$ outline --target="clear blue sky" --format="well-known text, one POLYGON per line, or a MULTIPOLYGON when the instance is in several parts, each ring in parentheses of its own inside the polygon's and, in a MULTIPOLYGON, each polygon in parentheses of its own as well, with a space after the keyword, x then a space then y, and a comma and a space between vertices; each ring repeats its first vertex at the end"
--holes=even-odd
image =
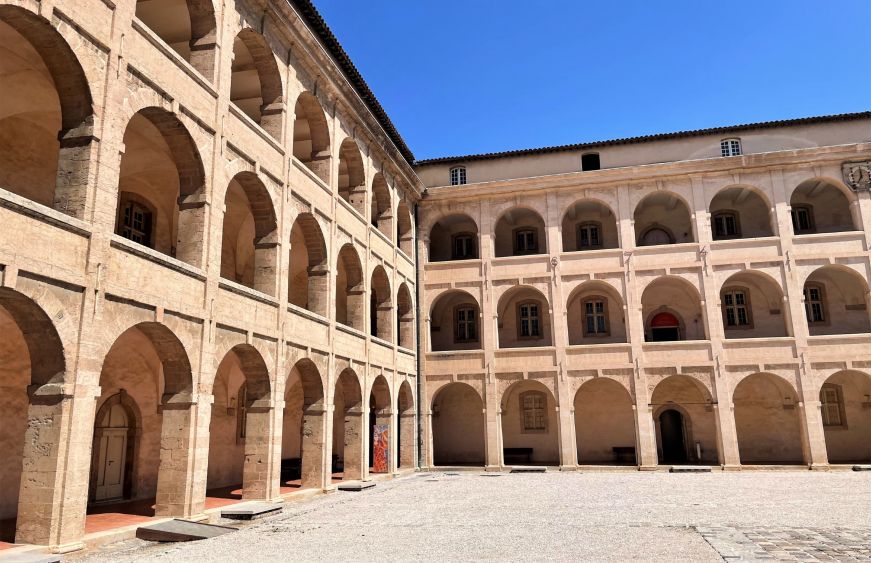
POLYGON ((501 1, 495 0, 313 0, 342 43, 418 159, 563 144, 751 122, 871 110, 871 0, 602 0, 501 1))

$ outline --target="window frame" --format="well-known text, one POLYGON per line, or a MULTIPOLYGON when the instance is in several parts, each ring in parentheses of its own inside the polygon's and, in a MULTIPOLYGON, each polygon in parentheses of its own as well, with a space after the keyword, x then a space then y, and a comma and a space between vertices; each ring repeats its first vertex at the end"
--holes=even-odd
POLYGON ((824 284, 817 282, 806 282, 803 287, 803 297, 806 319, 809 327, 818 326, 827 326, 830 324, 829 317, 829 312, 827 304, 827 297, 824 284), (809 299, 809 289, 817 289, 820 295, 819 302, 822 313, 823 319, 818 321, 814 321, 810 319, 810 305, 814 302, 809 299))
POLYGON ((740 330, 751 330, 755 328, 752 310, 750 291, 749 287, 739 286, 729 286, 721 289, 720 296, 721 309, 723 326, 725 331, 740 330), (728 309, 735 309, 735 318, 738 319, 737 312, 740 306, 735 304, 727 305, 724 297, 728 294, 733 294, 741 292, 744 297, 744 302, 743 306, 747 322, 746 324, 728 325, 728 309))
POLYGON ((520 432, 523 434, 547 434, 549 429, 548 410, 548 398, 546 392, 538 390, 530 390, 519 393, 520 425, 520 432), (534 398, 540 398, 542 402, 542 407, 531 406, 534 416, 535 410, 540 409, 541 411, 542 428, 536 427, 528 428, 526 422, 526 417, 527 409, 525 403, 527 397, 534 398))
POLYGON ((585 221, 578 224, 576 228, 576 246, 579 251, 588 250, 596 250, 604 248, 602 223, 597 221, 585 221), (594 245, 582 246, 582 231, 586 228, 591 228, 592 226, 598 230, 598 244, 594 245))
POLYGON ((817 232, 815 222, 813 205, 804 203, 793 205, 790 206, 790 212, 794 236, 799 236, 807 234, 816 234, 817 232), (799 211, 804 211, 807 213, 809 228, 806 230, 801 230, 797 229, 796 214, 799 211))
POLYGON ((728 158, 728 157, 741 156, 744 154, 741 139, 740 137, 729 138, 721 139, 720 144, 721 157, 728 158), (737 146, 737 153, 736 149, 737 146))
POLYGON ((740 215, 737 210, 729 209, 722 209, 711 214, 711 228, 713 240, 730 240, 743 238, 740 221, 740 215), (717 219, 732 217, 734 221, 735 234, 730 235, 717 235, 717 219))
POLYGON ((451 260, 471 260, 478 259, 477 233, 466 231, 464 231, 451 235, 451 260), (462 257, 458 256, 456 252, 456 240, 462 237, 469 237, 471 241, 471 249, 472 251, 470 255, 462 257))
MULTIPOLYGON (((480 343, 480 332, 478 319, 480 315, 477 305, 470 303, 462 303, 454 306, 452 314, 453 316, 453 336, 455 344, 480 343), (461 309, 470 310, 473 314, 473 319, 472 323, 475 329, 475 339, 459 339, 459 323, 458 314, 461 309)), ((468 325, 470 321, 468 319, 463 322, 468 325)))
POLYGON ((820 408, 823 427, 829 429, 847 429, 848 427, 842 386, 834 383, 825 383, 821 386, 820 393, 820 408), (824 399, 824 393, 828 390, 834 392, 835 396, 835 403, 838 413, 838 420, 836 425, 829 420, 829 412, 826 407, 832 403, 827 403, 824 399))
POLYGON ((467 170, 465 166, 456 166, 450 168, 449 174, 450 184, 451 186, 466 185, 467 183, 467 170))
POLYGON ((157 219, 157 214, 154 206, 144 197, 136 193, 123 191, 119 195, 118 210, 116 216, 116 221, 115 234, 135 244, 140 244, 148 248, 155 249, 155 235, 157 219), (150 216, 148 220, 150 223, 147 235, 148 239, 146 243, 141 243, 123 235, 121 231, 125 228, 124 221, 124 212, 125 208, 133 205, 137 205, 145 209, 150 216))
POLYGON ((515 228, 512 232, 513 248, 513 256, 522 256, 538 254, 540 253, 538 228, 533 227, 524 226, 515 228), (518 236, 522 233, 532 233, 533 250, 519 250, 518 240, 518 236))
MULTIPOLYGON (((591 295, 581 300, 582 334, 584 338, 605 338, 611 336, 608 298, 602 295, 591 295), (604 332, 599 332, 591 333, 588 331, 586 305, 589 303, 595 303, 600 301, 603 302, 603 313, 605 329, 604 332)), ((593 317, 597 316, 594 310, 593 317)))
MULTIPOLYGON (((516 331, 518 340, 541 340, 544 338, 542 309, 541 302, 533 299, 518 302, 516 306, 516 312, 517 324, 516 331), (522 335, 522 323, 523 319, 522 314, 522 308, 525 306, 531 306, 533 305, 537 307, 537 313, 538 335, 532 335, 530 329, 530 335, 526 336, 522 335)), ((532 320, 531 315, 528 319, 532 320)))

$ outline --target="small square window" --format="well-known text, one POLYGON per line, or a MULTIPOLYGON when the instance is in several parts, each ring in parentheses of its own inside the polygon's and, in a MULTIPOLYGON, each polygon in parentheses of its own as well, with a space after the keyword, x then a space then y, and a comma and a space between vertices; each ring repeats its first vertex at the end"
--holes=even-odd
POLYGON ((725 139, 721 141, 721 156, 725 157, 738 156, 742 154, 742 151, 740 139, 725 139))
POLYGON ((600 157, 598 153, 588 153, 582 155, 581 160, 581 167, 582 171, 600 170, 600 157))

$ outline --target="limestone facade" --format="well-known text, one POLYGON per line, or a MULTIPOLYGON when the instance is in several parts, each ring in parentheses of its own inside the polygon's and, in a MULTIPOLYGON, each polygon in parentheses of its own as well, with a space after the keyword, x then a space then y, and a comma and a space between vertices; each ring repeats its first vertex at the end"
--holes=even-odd
POLYGON ((151 500, 156 515, 202 519, 207 489, 241 487, 243 499, 279 499, 291 480, 300 488, 329 489, 333 472, 350 479, 369 478, 371 424, 388 427, 388 474, 415 468, 417 384, 413 210, 423 188, 409 164, 408 150, 380 109, 315 25, 309 3, 258 1, 214 4, 209 0, 4 0, 0 5, 0 265, 0 449, 0 529, 13 529, 15 541, 69 550, 81 545, 87 513, 107 502, 151 500))

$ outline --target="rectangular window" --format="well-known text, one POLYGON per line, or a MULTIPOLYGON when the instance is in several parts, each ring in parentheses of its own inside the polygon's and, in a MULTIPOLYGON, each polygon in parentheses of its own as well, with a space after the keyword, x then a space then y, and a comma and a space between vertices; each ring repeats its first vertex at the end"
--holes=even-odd
POLYGON ((470 342, 477 341, 477 316, 476 309, 472 307, 460 307, 456 309, 455 318, 455 342, 470 342))
POLYGON ((824 426, 835 427, 845 426, 842 392, 838 386, 830 384, 824 384, 820 390, 821 412, 824 426))
POLYGON ((806 206, 793 206, 791 212, 792 220, 795 234, 797 235, 815 232, 812 213, 810 207, 806 206))
POLYGON ((725 157, 738 156, 742 154, 740 139, 725 139, 721 141, 721 156, 725 157))
POLYGON ((120 235, 134 242, 147 246, 151 246, 151 229, 152 217, 150 212, 143 206, 131 201, 123 202, 123 209, 121 230, 120 235))
POLYGON ((732 328, 747 327, 751 326, 751 321, 747 298, 745 292, 741 290, 730 290, 722 294, 726 328, 732 328))
POLYGON ((534 303, 526 303, 519 306, 519 337, 524 338, 539 338, 541 335, 540 329, 539 308, 538 304, 534 303))
POLYGON ((538 252, 536 230, 523 229, 515 232, 515 253, 519 255, 524 254, 532 254, 538 252))
POLYGON ((466 184, 466 167, 455 167, 450 170, 450 177, 451 185, 462 185, 466 184))
POLYGON ((740 237, 737 216, 735 213, 727 212, 722 213, 718 213, 713 216, 714 230, 714 235, 716 239, 724 239, 740 237))
POLYGON ((807 319, 809 324, 820 323, 824 323, 826 319, 825 312, 822 288, 818 286, 806 286, 804 290, 805 306, 807 319))
POLYGON ((461 260, 464 259, 470 259, 475 258, 474 236, 470 235, 458 235, 454 237, 453 252, 452 258, 461 260))
POLYGON ((583 171, 600 170, 600 157, 598 153, 588 153, 582 155, 581 159, 581 167, 583 171))
POLYGON ((546 398, 544 394, 539 392, 526 392, 521 395, 521 405, 523 413, 523 431, 546 431, 547 427, 546 410, 546 398))
POLYGON ((578 245, 581 250, 585 249, 600 248, 602 245, 599 225, 595 223, 587 223, 579 226, 578 237, 578 245))
POLYGON ((605 301, 602 299, 592 299, 584 302, 585 332, 585 336, 603 336, 607 335, 607 318, 605 301))

